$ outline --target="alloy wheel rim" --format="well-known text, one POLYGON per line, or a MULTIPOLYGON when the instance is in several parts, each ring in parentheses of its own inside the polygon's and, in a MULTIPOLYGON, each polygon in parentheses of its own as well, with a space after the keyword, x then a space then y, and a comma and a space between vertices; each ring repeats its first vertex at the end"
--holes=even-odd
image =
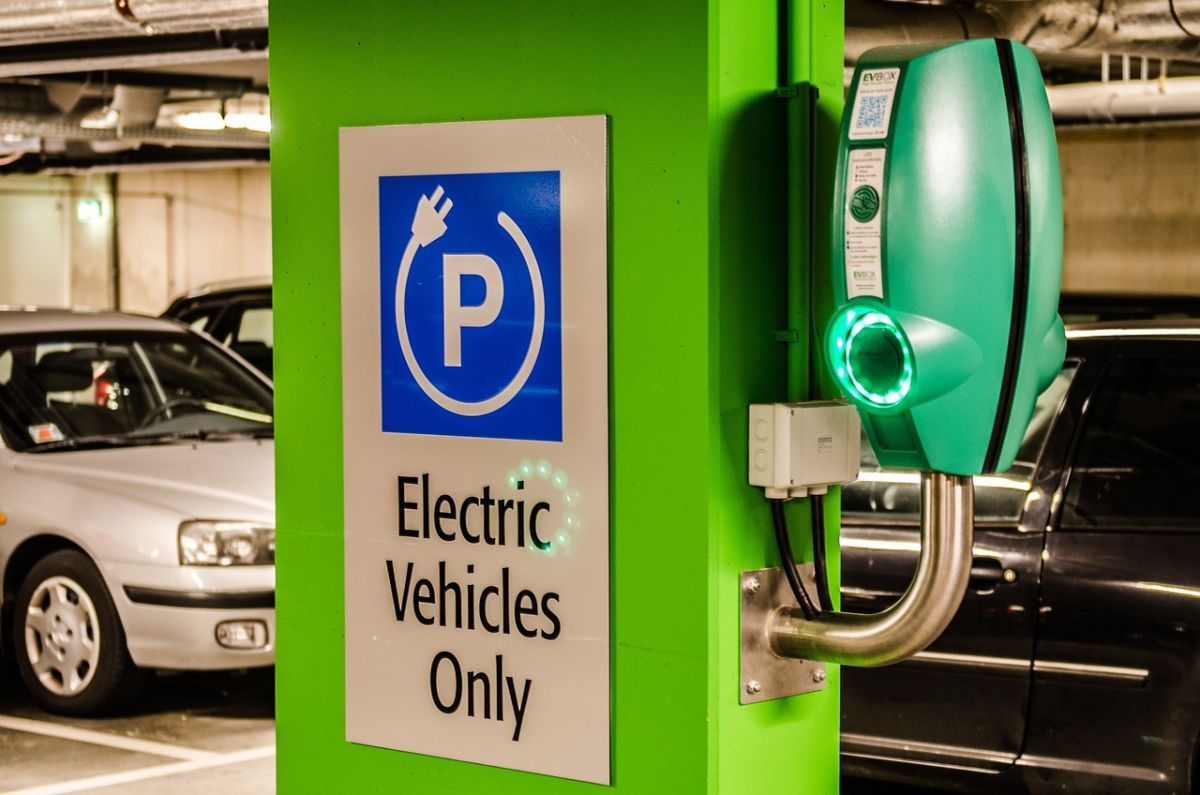
POLYGON ((34 591, 24 620, 26 653, 33 671, 44 688, 56 695, 70 697, 82 693, 92 681, 98 662, 101 638, 97 612, 87 592, 76 581, 64 576, 55 576, 43 580, 34 591))

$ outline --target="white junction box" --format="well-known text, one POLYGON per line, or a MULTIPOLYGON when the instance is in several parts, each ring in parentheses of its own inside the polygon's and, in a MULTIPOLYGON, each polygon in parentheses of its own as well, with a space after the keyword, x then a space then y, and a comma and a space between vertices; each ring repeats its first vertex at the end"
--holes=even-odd
POLYGON ((749 411, 749 481, 751 485, 766 488, 768 497, 776 498, 805 496, 809 491, 823 492, 830 486, 855 481, 859 472, 861 427, 859 416, 853 405, 845 401, 817 401, 800 403, 751 404, 749 411))

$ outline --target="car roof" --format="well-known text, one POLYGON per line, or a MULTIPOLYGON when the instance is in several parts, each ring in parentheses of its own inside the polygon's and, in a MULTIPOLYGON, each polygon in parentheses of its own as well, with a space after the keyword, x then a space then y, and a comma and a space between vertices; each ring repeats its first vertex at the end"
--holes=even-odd
POLYGON ((245 290, 271 290, 271 276, 258 276, 221 280, 205 284, 188 292, 176 300, 193 299, 218 293, 245 290))
POLYGON ((31 307, 0 307, 0 334, 10 334, 87 331, 121 331, 182 332, 181 327, 176 322, 146 316, 107 311, 98 311, 86 309, 66 309, 31 307))
POLYGON ((1189 318, 1187 319, 1164 319, 1113 321, 1073 325, 1067 327, 1066 332, 1068 340, 1097 339, 1115 339, 1133 337, 1155 337, 1159 338, 1178 337, 1200 337, 1200 319, 1189 318))

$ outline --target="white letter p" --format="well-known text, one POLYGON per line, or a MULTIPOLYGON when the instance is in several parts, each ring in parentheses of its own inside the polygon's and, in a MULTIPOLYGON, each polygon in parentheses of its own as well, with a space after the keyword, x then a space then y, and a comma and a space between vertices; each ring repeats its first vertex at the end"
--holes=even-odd
POLYGON ((498 265, 491 257, 481 254, 443 254, 444 365, 448 367, 461 367, 461 330, 465 327, 486 327, 495 321, 501 310, 504 294, 503 278, 498 265), (461 300, 461 278, 464 274, 481 277, 484 281, 484 299, 480 305, 463 306, 461 300))

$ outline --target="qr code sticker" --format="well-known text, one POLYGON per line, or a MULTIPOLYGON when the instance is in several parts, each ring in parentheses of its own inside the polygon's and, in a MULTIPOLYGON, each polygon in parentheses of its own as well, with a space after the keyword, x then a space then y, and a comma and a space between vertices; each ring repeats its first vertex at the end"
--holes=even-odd
POLYGON ((888 109, 890 97, 886 95, 867 95, 859 98, 858 115, 855 126, 855 130, 865 130, 876 129, 885 127, 886 116, 888 109))

